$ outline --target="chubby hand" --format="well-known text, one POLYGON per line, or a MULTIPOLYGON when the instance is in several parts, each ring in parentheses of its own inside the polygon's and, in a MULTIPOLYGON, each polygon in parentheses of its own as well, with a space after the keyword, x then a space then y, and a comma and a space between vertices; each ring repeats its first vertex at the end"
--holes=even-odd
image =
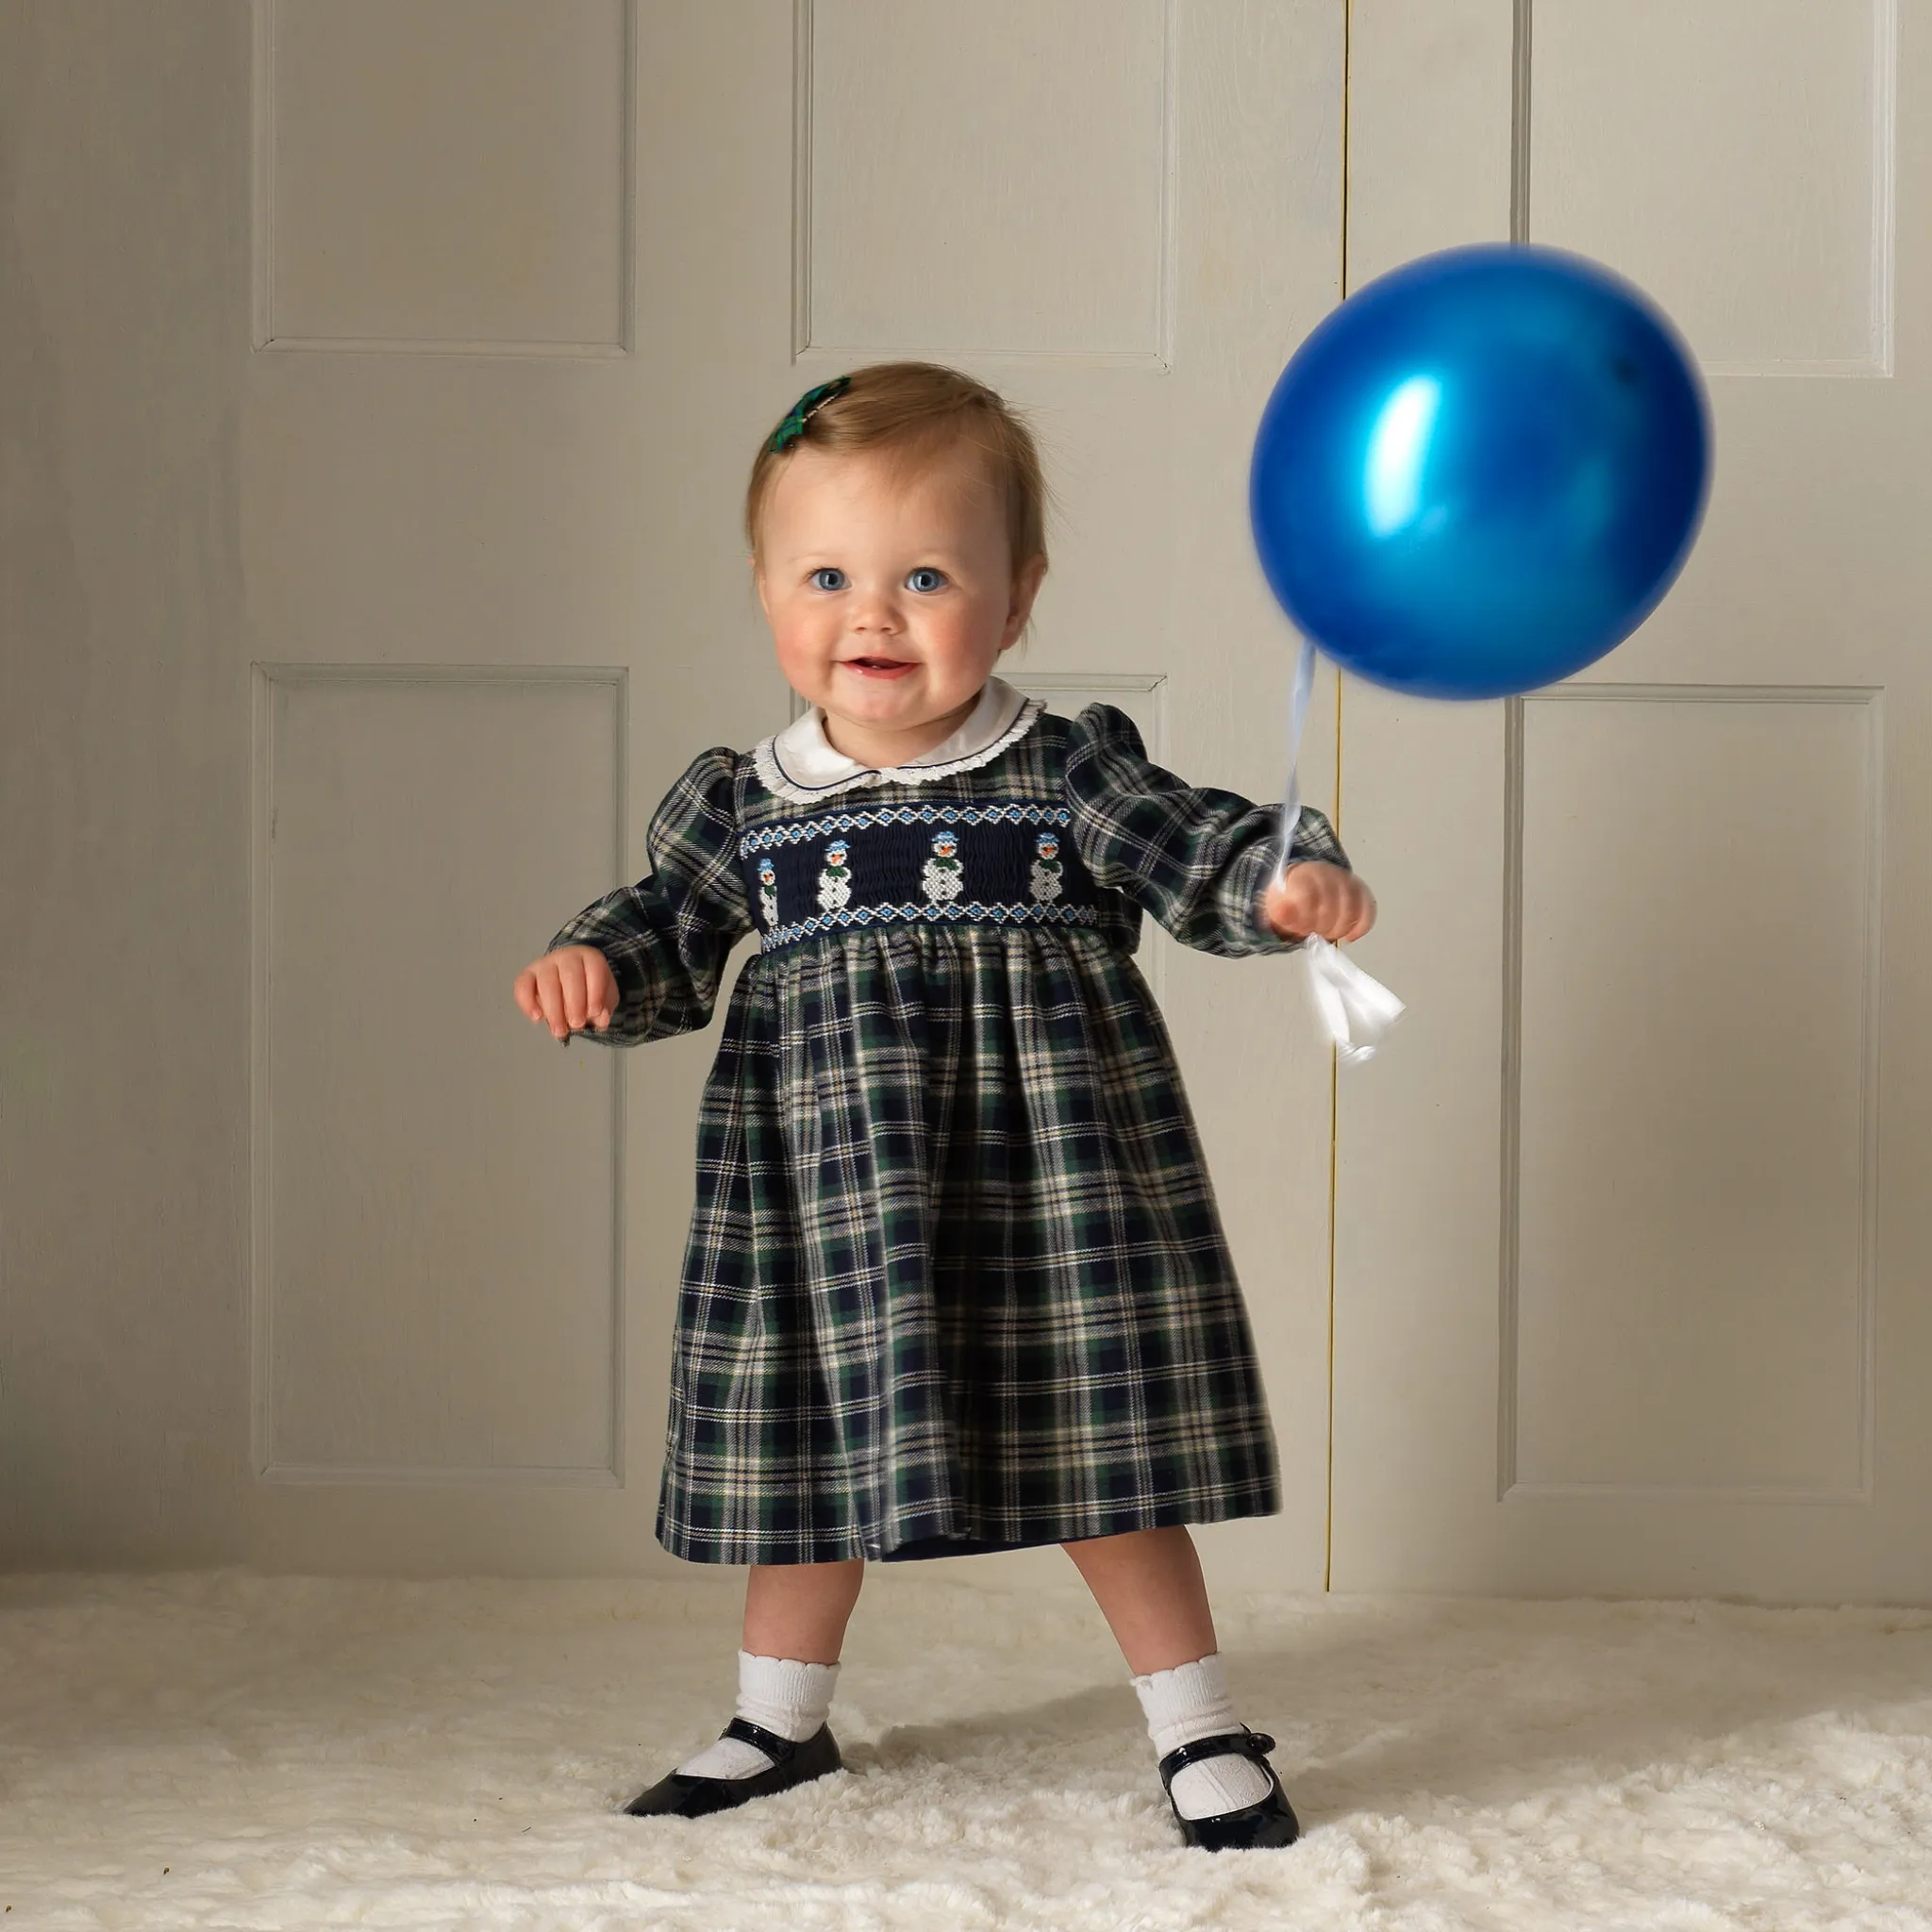
POLYGON ((593 1025, 601 1031, 608 1027, 620 995, 609 964, 601 951, 590 946, 565 946, 547 952, 519 974, 512 990, 517 1005, 533 1023, 546 1024, 558 1042, 566 1042, 571 1033, 593 1025))
POLYGON ((1262 920, 1279 938, 1300 940, 1314 936, 1338 943, 1359 939, 1373 927, 1376 910, 1374 897, 1366 886, 1353 872, 1318 860, 1298 861, 1271 882, 1262 896, 1262 920))

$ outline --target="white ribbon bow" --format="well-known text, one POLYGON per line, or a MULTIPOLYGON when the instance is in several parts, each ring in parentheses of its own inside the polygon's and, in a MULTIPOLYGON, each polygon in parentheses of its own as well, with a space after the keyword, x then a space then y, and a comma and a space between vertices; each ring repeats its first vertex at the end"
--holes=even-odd
POLYGON ((1404 1003, 1329 941, 1312 936, 1303 943, 1311 993, 1317 1010, 1343 1064, 1357 1064, 1373 1058, 1385 1033, 1405 1011, 1404 1003))
MULTIPOLYGON (((1343 1064, 1358 1064, 1373 1058, 1384 1035, 1405 1010, 1404 1003, 1326 940, 1310 935, 1302 945, 1314 1007, 1343 1064)), ((1281 856, 1277 877, 1286 873, 1301 814, 1299 755, 1311 692, 1315 663, 1314 644, 1303 640, 1291 707, 1289 737, 1289 776, 1282 810, 1281 856)))

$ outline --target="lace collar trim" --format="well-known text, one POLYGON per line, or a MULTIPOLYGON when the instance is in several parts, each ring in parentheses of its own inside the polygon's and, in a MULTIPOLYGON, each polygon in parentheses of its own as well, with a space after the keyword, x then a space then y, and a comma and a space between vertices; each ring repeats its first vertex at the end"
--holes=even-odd
POLYGON ((914 760, 893 768, 867 768, 835 749, 824 736, 822 714, 815 708, 758 745, 754 754, 758 774, 765 789, 791 802, 811 806, 848 789, 891 784, 919 785, 974 769, 994 760, 1027 732, 1045 707, 996 677, 990 679, 974 711, 956 733, 914 760))

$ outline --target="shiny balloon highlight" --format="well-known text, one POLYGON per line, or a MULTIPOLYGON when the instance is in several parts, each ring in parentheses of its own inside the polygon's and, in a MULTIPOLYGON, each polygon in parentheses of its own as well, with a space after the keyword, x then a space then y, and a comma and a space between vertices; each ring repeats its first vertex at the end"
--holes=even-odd
POLYGON ((1595 263, 1552 248, 1508 245, 1457 249, 1411 262, 1352 294, 1304 343, 1275 386, 1258 428, 1251 475, 1251 515, 1268 583, 1294 624, 1342 666, 1382 686, 1434 698, 1476 699, 1519 694, 1573 675, 1608 652, 1652 612, 1681 569, 1694 540, 1708 489, 1709 414, 1694 363, 1669 321, 1637 288, 1595 263))

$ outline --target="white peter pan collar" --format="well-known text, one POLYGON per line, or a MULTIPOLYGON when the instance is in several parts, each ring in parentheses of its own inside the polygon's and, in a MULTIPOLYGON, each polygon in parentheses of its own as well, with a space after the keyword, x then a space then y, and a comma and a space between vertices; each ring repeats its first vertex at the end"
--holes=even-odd
POLYGON ((774 793, 794 803, 812 805, 847 789, 890 784, 916 785, 949 776, 990 763, 1025 734, 1044 707, 994 676, 990 678, 973 712, 953 735, 917 758, 893 768, 868 768, 835 749, 824 735, 823 714, 815 708, 756 747, 755 758, 759 780, 774 793))

